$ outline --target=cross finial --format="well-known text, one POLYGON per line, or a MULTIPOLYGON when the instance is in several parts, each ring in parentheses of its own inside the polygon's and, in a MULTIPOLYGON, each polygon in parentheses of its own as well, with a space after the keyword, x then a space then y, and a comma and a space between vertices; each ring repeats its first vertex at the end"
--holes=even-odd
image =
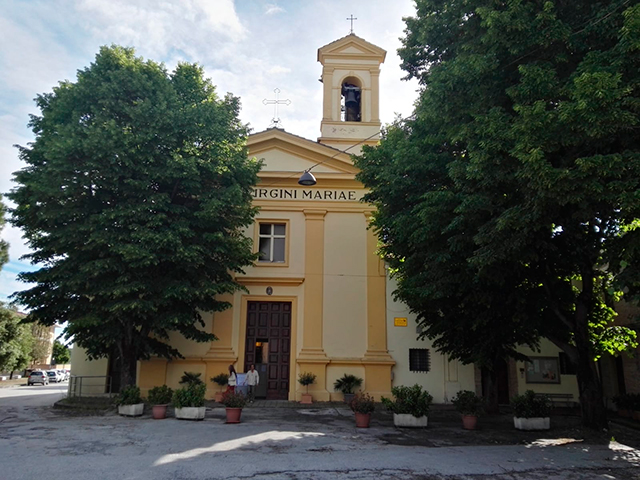
POLYGON ((270 124, 269 127, 282 128, 281 121, 278 116, 278 105, 282 104, 285 105, 290 105, 291 103, 290 99, 283 100, 279 100, 280 89, 275 87, 274 91, 275 95, 275 99, 271 100, 265 99, 264 98, 263 103, 265 105, 274 104, 274 115, 270 124))
POLYGON ((352 13, 350 16, 350 17, 347 18, 351 23, 350 33, 353 34, 353 21, 358 19, 355 16, 354 18, 352 13))

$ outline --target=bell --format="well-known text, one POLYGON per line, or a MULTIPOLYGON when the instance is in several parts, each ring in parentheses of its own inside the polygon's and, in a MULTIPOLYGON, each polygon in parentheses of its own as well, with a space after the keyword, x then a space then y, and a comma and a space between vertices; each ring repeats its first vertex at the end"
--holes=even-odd
POLYGON ((357 107, 358 103, 357 96, 357 89, 355 88, 345 88, 346 92, 345 99, 345 106, 348 108, 352 108, 357 107))

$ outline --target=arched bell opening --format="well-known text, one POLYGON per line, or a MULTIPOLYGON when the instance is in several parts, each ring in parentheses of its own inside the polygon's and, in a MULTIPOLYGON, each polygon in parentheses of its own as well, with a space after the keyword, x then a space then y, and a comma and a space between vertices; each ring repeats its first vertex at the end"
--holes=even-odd
POLYGON ((362 113, 362 83, 358 78, 352 77, 348 77, 343 80, 341 87, 341 109, 343 121, 350 122, 360 122, 362 113))

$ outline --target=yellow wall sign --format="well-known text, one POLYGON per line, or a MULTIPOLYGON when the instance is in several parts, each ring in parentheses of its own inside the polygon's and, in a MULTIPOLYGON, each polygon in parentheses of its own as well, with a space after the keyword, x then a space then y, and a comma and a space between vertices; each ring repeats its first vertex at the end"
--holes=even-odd
POLYGON ((394 326, 402 326, 406 327, 407 325, 407 318, 405 317, 394 317, 394 326))

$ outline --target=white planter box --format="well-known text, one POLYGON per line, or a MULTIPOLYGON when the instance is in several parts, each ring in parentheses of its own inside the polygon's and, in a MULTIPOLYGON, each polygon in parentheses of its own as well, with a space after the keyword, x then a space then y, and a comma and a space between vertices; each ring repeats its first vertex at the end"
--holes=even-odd
POLYGON ((394 425, 398 427, 421 428, 427 427, 428 421, 428 416, 416 417, 410 414, 394 414, 394 425))
POLYGON ((514 425, 516 429, 521 430, 550 430, 550 417, 542 417, 524 418, 514 417, 514 425))
POLYGON ((118 406, 118 414, 125 416, 141 416, 143 413, 144 403, 139 403, 141 404, 123 405, 118 406))
POLYGON ((206 407, 185 407, 183 408, 175 408, 175 414, 176 418, 180 419, 193 420, 203 420, 205 416, 206 407))

